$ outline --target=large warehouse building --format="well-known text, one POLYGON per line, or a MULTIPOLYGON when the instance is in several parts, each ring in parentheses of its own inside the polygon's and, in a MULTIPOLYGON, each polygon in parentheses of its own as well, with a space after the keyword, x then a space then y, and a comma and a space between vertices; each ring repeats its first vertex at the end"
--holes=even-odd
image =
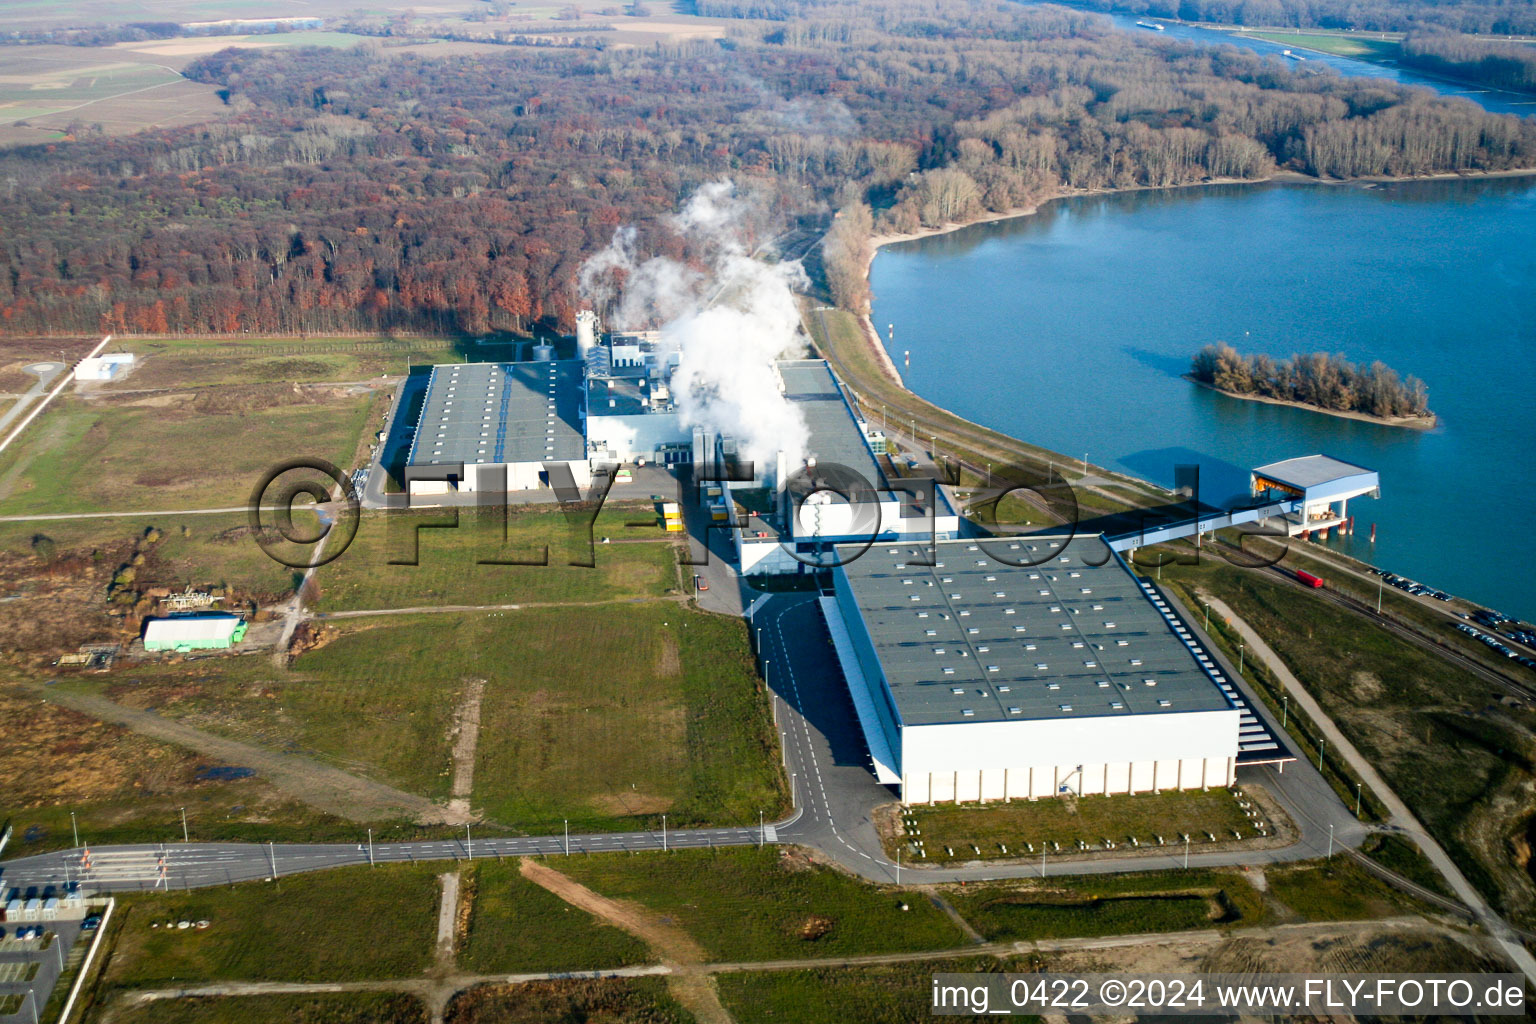
POLYGON ((931 566, 928 545, 879 543, 834 571, 835 595, 821 601, 880 781, 896 785, 903 802, 1002 800, 1072 794, 1110 794, 1231 785, 1238 764, 1290 759, 1155 590, 1139 581, 1099 535, 1074 538, 1033 536, 939 541, 931 566))
POLYGON ((577 360, 434 365, 407 461, 407 482, 412 495, 444 494, 450 491, 517 491, 548 485, 550 469, 567 468, 577 486, 586 487, 591 478, 582 418, 584 399, 584 364, 577 360))

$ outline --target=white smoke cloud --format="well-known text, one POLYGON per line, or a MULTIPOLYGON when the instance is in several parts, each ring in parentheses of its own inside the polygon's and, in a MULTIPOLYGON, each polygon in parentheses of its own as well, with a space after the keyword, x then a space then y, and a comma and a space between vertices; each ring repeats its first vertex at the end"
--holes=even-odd
POLYGON ((619 228, 611 244, 584 264, 580 277, 581 297, 603 313, 611 329, 632 330, 659 327, 667 345, 679 352, 679 365, 672 379, 673 398, 685 423, 736 438, 739 455, 761 468, 774 466, 778 451, 784 451, 795 467, 803 458, 810 438, 802 414, 779 391, 773 361, 803 352, 795 290, 807 284, 800 262, 769 264, 752 258, 743 239, 748 226, 760 219, 761 209, 751 196, 741 194, 729 180, 703 185, 670 224, 705 256, 702 270, 662 255, 638 261, 634 229, 619 228))

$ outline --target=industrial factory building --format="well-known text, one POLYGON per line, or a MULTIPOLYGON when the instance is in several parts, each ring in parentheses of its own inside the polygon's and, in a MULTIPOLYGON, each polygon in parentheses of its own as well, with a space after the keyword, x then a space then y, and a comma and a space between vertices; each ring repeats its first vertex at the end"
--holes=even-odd
POLYGON ((1137 579, 1101 537, 1027 536, 876 545, 861 553, 849 549, 847 562, 834 571, 834 595, 821 601, 879 780, 894 785, 907 803, 1017 799, 1069 794, 1115 794, 1231 785, 1238 765, 1291 759, 1153 587, 1137 579))
POLYGON ((550 473, 568 472, 576 485, 586 487, 591 477, 582 422, 584 394, 584 365, 580 360, 547 361, 434 365, 407 461, 406 479, 412 496, 442 494, 452 491, 518 491, 550 484, 550 473))
POLYGON ((959 518, 941 489, 923 480, 890 480, 874 451, 871 428, 862 418, 825 360, 780 360, 776 366, 783 394, 800 412, 809 430, 804 465, 790 465, 785 459, 745 487, 765 487, 773 492, 774 516, 753 515, 738 523, 735 535, 740 571, 750 574, 803 573, 836 561, 831 552, 838 544, 955 537, 959 530, 959 518))

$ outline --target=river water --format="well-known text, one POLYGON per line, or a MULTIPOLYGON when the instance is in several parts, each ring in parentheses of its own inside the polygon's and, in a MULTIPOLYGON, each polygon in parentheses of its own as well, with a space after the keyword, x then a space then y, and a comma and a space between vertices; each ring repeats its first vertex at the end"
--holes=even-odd
POLYGON ((1505 179, 1406 182, 1381 186, 1295 185, 1218 186, 1075 198, 1048 203, 1035 215, 885 247, 873 263, 874 319, 882 335, 895 324, 894 362, 911 350, 908 387, 939 405, 1033 443, 1168 485, 1178 462, 1202 464, 1202 498, 1213 502, 1238 495, 1252 466, 1302 454, 1326 453, 1379 470, 1383 497, 1355 501, 1356 535, 1332 542, 1360 558, 1527 619, 1536 618, 1533 554, 1536 514, 1536 179, 1505 179), (1425 381, 1441 424, 1427 433, 1228 398, 1180 379, 1197 348, 1222 339, 1247 353, 1342 352, 1356 363, 1376 359, 1425 381))

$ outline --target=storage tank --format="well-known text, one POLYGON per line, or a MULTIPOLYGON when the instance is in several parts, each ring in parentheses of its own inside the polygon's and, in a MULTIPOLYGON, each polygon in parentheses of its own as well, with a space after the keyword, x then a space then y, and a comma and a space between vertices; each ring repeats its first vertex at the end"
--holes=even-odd
POLYGON ((577 356, 584 360, 597 345, 598 321, 596 313, 590 310, 582 310, 577 315, 577 356))
POLYGON ((533 350, 533 357, 535 361, 552 361, 554 358, 554 346, 548 343, 539 343, 534 345, 533 350))

